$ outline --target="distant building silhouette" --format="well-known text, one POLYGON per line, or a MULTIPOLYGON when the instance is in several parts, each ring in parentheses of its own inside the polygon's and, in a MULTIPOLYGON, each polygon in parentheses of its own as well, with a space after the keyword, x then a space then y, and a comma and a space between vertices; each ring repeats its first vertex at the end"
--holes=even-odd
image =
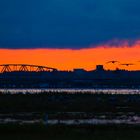
POLYGON ((96 65, 96 71, 104 71, 104 69, 103 65, 96 65))
POLYGON ((79 68, 80 69, 73 69, 73 72, 79 74, 83 74, 81 73, 87 72, 83 69, 79 68))
POLYGON ((12 65, 2 65, 3 69, 0 74, 0 88, 99 88, 101 87, 106 88, 110 87, 112 88, 116 87, 125 88, 132 88, 130 87, 140 88, 140 71, 130 71, 118 69, 114 70, 105 70, 103 66, 104 65, 98 65, 97 64, 96 69, 89 71, 83 70, 85 69, 79 68, 73 69, 73 71, 59 71, 53 68, 41 66, 31 65, 19 65, 16 64, 12 65), (18 67, 18 69, 9 69, 9 67, 12 68, 12 66, 18 67), (32 68, 36 69, 33 72, 32 68))

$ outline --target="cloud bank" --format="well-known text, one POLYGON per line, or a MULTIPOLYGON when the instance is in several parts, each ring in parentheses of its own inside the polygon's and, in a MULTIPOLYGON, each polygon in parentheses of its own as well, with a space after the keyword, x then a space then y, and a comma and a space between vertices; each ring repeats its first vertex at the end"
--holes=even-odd
POLYGON ((112 42, 112 40, 118 40, 117 43, 120 44, 123 40, 127 40, 130 44, 134 42, 140 38, 140 8, 139 10, 140 0, 77 0, 16 0, 5 0, 0 2, 0 48, 68 48, 75 49, 84 48, 92 46, 97 46, 108 42, 112 42))

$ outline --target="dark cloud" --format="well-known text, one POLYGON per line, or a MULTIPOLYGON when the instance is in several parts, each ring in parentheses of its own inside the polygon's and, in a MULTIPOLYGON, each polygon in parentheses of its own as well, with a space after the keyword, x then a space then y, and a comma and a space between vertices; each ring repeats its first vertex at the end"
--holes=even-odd
POLYGON ((110 41, 115 39, 120 40, 129 40, 131 43, 135 40, 140 38, 140 1, 138 0, 76 0, 5 0, 0 2, 0 48, 36 48, 40 47, 57 48, 79 48, 88 47, 92 45, 95 46, 99 44, 103 44, 110 41))

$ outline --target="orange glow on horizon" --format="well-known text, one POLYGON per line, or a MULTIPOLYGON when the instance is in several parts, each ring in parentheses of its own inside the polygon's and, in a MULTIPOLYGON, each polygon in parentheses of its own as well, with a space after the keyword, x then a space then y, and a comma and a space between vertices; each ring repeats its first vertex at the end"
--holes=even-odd
POLYGON ((138 44, 135 45, 131 47, 126 46, 118 47, 101 46, 94 48, 89 48, 76 50, 68 49, 0 49, 0 64, 29 64, 42 65, 56 68, 60 70, 71 70, 74 68, 83 68, 87 70, 91 70, 95 69, 96 65, 100 64, 104 65, 105 70, 106 69, 110 69, 112 70, 117 68, 131 70, 140 70, 140 59, 140 45, 138 44), (105 63, 112 60, 116 60, 121 62, 122 63, 134 63, 134 65, 128 66, 123 66, 119 64, 113 64, 109 63, 107 64, 105 63))

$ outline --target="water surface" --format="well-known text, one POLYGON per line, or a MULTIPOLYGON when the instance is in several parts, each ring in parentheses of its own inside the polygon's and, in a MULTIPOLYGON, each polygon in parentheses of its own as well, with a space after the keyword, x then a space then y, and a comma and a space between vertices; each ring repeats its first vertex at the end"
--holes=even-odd
POLYGON ((47 93, 53 92, 56 93, 67 93, 71 94, 80 93, 89 93, 93 94, 98 93, 113 94, 140 94, 140 89, 0 89, 0 92, 3 93, 9 93, 14 94, 21 93, 25 94, 28 93, 32 94, 37 93, 44 93, 42 92, 47 93))

